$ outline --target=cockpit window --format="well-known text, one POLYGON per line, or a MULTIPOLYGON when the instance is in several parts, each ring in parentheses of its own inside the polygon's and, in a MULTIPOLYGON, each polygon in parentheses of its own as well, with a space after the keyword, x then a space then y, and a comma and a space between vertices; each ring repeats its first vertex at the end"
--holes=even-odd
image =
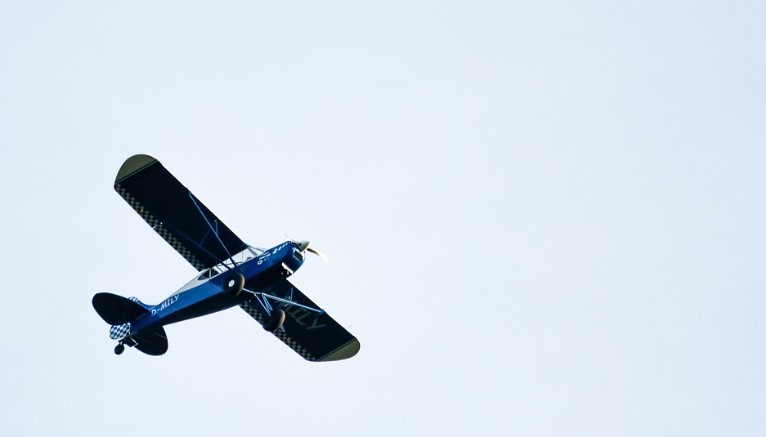
POLYGON ((202 272, 196 279, 200 281, 204 280, 209 279, 216 276, 220 273, 217 269, 213 268, 211 268, 202 272))

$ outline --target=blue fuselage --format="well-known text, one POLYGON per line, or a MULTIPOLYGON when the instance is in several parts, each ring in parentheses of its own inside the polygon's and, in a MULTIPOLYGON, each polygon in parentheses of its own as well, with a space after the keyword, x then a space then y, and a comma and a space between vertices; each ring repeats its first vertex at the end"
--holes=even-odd
POLYGON ((288 277, 302 266, 304 254, 300 252, 295 243, 288 241, 272 248, 227 270, 225 266, 218 266, 205 270, 181 289, 158 304, 153 306, 143 305, 149 312, 143 315, 130 325, 130 334, 133 335, 154 327, 166 325, 220 311, 237 305, 252 298, 252 294, 235 288, 233 291, 231 285, 240 275, 244 276, 246 289, 253 291, 262 291, 268 289, 274 282, 288 277))

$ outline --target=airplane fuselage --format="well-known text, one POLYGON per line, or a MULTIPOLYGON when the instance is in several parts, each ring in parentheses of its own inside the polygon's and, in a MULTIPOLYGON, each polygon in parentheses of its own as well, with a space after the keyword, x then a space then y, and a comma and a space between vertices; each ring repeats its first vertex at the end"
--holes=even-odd
POLYGON ((287 241, 237 265, 229 270, 222 266, 218 266, 205 270, 182 288, 155 306, 144 305, 149 311, 130 325, 130 335, 134 335, 146 330, 217 312, 240 304, 254 296, 250 293, 239 289, 233 283, 242 275, 245 280, 245 289, 252 291, 264 291, 275 281, 288 277, 300 268, 304 261, 304 257, 295 243, 287 241))

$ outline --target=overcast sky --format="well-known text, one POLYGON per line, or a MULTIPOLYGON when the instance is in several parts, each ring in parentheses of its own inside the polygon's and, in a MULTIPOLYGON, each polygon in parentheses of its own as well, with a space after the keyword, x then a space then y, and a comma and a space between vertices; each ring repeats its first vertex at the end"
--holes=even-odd
POLYGON ((479 436, 763 436, 766 432, 765 230, 766 158, 766 5, 753 1, 387 1, 383 2, 143 1, 28 1, 0 0, 0 195, 4 276, 0 314, 0 433, 4 435, 151 436, 261 435, 364 436, 418 435, 479 436), (91 295, 105 290, 156 304, 187 282, 196 271, 145 224, 111 188, 121 162, 137 152, 155 156, 246 242, 261 247, 280 243, 279 230, 312 242, 331 257, 329 266, 312 257, 295 277, 295 283, 361 340, 361 352, 349 361, 318 364, 305 362, 237 308, 168 327, 169 353, 157 358, 130 349, 115 357, 107 326, 90 307, 91 295))

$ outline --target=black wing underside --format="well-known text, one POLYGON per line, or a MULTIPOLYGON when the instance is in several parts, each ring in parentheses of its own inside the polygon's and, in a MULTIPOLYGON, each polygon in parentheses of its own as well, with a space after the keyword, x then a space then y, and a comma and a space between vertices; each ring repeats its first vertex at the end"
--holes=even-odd
POLYGON ((153 157, 146 155, 135 155, 124 162, 117 175, 114 188, 139 215, 167 242, 198 270, 202 270, 220 263, 231 255, 244 251, 248 246, 227 227, 182 184, 153 157), (215 234, 211 228, 216 230, 215 234))
MULTIPOLYGON (((335 361, 353 357, 360 349, 360 342, 350 333, 325 312, 320 314, 297 306, 282 304, 278 305, 287 313, 283 328, 279 329, 273 334, 307 361, 335 361)), ((314 308, 318 306, 287 280, 283 280, 274 285, 267 292, 281 298, 291 298, 294 302, 314 308)), ((239 306, 262 325, 268 315, 255 298, 239 306)))

